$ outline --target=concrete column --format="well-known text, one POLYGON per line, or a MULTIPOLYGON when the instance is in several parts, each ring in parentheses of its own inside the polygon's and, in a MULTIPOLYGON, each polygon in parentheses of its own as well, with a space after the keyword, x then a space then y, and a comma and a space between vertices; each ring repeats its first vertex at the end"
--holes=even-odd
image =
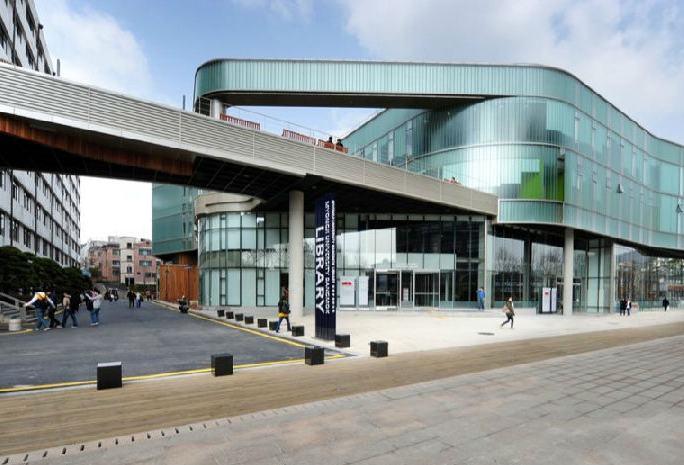
POLYGON ((303 316, 304 268, 304 253, 303 249, 304 231, 304 194, 300 191, 290 191, 289 196, 289 234, 288 259, 289 301, 292 319, 301 319, 303 316))
POLYGON ((216 99, 212 99, 210 102, 210 116, 218 119, 223 111, 223 103, 220 101, 216 99))
POLYGON ((563 307, 565 316, 572 316, 573 293, 574 259, 574 230, 570 228, 565 228, 565 235, 564 260, 564 269, 563 274, 564 278, 563 293, 563 307))
POLYGON ((614 304, 615 302, 620 300, 616 294, 616 268, 615 249, 615 245, 612 241, 610 244, 610 258, 611 262, 610 267, 610 279, 609 286, 607 291, 609 296, 608 302, 609 308, 609 312, 613 313, 615 309, 614 304))

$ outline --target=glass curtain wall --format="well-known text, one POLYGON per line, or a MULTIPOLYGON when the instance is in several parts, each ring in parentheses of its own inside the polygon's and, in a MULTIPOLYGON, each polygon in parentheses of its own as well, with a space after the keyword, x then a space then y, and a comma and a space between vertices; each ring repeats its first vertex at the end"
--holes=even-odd
MULTIPOLYGON (((343 214, 338 217, 337 231, 338 277, 369 276, 368 308, 376 307, 376 282, 384 284, 381 292, 396 294, 390 306, 398 306, 399 299, 407 295, 415 307, 461 308, 475 306, 475 289, 484 282, 484 217, 424 215, 368 214, 343 214), (377 282, 377 270, 384 270, 377 282), (384 289, 392 283, 392 290, 384 289)), ((201 299, 202 305, 276 306, 280 287, 286 286, 287 268, 288 221, 286 213, 265 212, 213 214, 198 220, 201 299)), ((304 264, 304 307, 313 307, 314 267, 314 241, 313 214, 305 214, 304 264)))
POLYGON ((362 155, 367 147, 382 147, 379 161, 495 194, 502 199, 498 221, 502 223, 535 222, 562 224, 649 246, 675 249, 683 247, 684 215, 677 214, 683 194, 684 176, 681 167, 684 156, 682 147, 653 137, 626 116, 585 87, 577 84, 574 100, 562 101, 539 97, 506 97, 433 111, 413 112, 385 111, 346 138, 349 143, 360 148, 356 155, 362 155))

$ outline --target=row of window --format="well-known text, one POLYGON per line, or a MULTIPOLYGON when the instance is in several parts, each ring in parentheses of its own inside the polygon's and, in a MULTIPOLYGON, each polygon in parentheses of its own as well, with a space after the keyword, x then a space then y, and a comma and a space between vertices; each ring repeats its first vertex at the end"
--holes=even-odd
MULTIPOLYGON (((0 211, 0 237, 8 237, 18 245, 22 245, 38 254, 51 258, 63 265, 73 265, 76 263, 74 259, 70 258, 68 254, 51 244, 48 240, 41 237, 28 228, 24 227, 16 220, 9 221, 9 217, 5 212, 0 211), (9 232, 5 225, 9 222, 9 232)), ((70 240, 68 244, 71 249, 77 252, 78 246, 76 242, 70 240)))

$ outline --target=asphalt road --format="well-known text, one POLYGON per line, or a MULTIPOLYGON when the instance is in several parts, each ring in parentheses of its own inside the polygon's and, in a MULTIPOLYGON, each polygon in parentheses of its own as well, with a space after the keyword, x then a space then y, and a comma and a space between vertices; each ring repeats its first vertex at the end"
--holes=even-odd
POLYGON ((280 361, 304 358, 304 349, 283 342, 276 338, 267 338, 159 307, 145 301, 139 309, 128 309, 128 301, 120 300, 116 302, 104 302, 100 314, 100 326, 90 327, 89 312, 83 308, 77 314, 79 329, 71 329, 71 320, 67 324, 67 328, 0 336, 0 390, 20 386, 95 380, 97 363, 122 361, 124 377, 210 368, 211 354, 230 353, 234 355, 234 365, 280 361))

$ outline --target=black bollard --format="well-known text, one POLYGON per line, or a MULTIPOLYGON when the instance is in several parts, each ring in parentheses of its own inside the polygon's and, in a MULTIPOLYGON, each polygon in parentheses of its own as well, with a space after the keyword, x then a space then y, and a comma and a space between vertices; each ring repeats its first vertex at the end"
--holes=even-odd
POLYGON ((336 334, 335 337, 335 347, 342 348, 346 348, 350 347, 350 335, 348 334, 336 334))
POLYGON ((304 326, 292 326, 291 329, 291 335, 294 337, 304 336, 304 326))
POLYGON ((232 311, 226 311, 225 315, 226 317, 226 319, 234 319, 234 312, 232 311))
POLYGON ((233 355, 226 353, 224 354, 215 354, 211 356, 211 367, 212 373, 216 376, 233 375, 233 355))
POLYGON ((258 318, 257 320, 257 324, 258 328, 266 328, 268 325, 268 320, 265 318, 258 318))
POLYGON ((319 346, 305 346, 305 364, 310 365, 316 365, 324 363, 324 348, 319 346))
POLYGON ((388 357, 388 343, 385 341, 370 341, 370 355, 374 357, 388 357))
POLYGON ((122 388, 122 362, 112 362, 110 363, 98 363, 97 368, 97 390, 113 388, 122 388))
POLYGON ((244 317, 244 314, 242 313, 236 313, 235 316, 235 320, 238 321, 243 321, 244 317))
POLYGON ((218 309, 217 312, 217 316, 220 317, 224 317, 224 315, 225 311, 221 309, 218 309))
POLYGON ((245 316, 244 319, 244 323, 247 324, 253 324, 254 322, 254 317, 252 316, 245 316))

